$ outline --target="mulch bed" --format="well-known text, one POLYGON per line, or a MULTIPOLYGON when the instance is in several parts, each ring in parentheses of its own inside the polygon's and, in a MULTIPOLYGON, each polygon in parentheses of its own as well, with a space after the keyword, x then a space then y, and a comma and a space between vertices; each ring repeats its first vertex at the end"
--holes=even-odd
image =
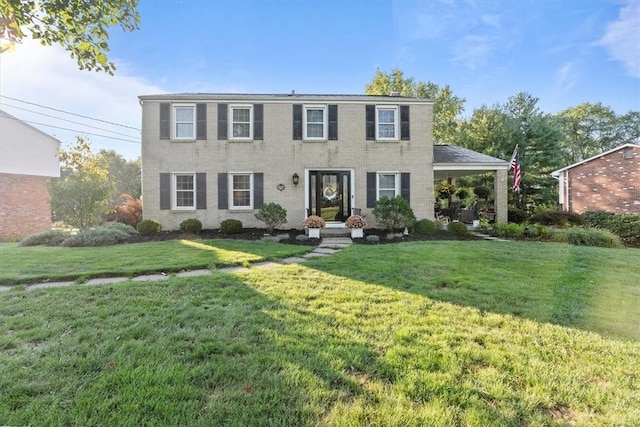
MULTIPOLYGON (((179 231, 164 231, 158 234, 151 236, 136 235, 129 238, 128 243, 136 243, 182 239, 226 239, 245 240, 252 241, 261 240, 268 235, 265 229, 248 228, 241 231, 243 232, 232 234, 225 234, 216 229, 208 230, 202 230, 198 235, 190 234, 186 234, 179 231)), ((402 235, 393 237, 389 237, 387 231, 378 229, 365 229, 365 238, 353 240, 357 244, 383 244, 419 241, 460 240, 482 240, 482 238, 470 234, 461 236, 442 230, 438 230, 433 234, 426 235, 413 233, 406 236, 402 235), (378 235, 379 241, 372 241, 365 239, 370 235, 378 235)), ((277 230, 277 235, 288 235, 288 237, 280 240, 281 243, 297 245, 317 246, 321 243, 321 239, 307 239, 299 240, 297 236, 305 234, 303 230, 277 230)))

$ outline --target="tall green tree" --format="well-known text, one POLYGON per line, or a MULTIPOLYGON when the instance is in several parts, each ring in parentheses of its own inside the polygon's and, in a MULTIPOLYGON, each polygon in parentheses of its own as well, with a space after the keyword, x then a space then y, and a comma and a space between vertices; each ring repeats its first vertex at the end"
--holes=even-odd
POLYGON ((448 84, 443 87, 431 82, 416 81, 413 77, 405 78, 403 72, 397 68, 389 72, 383 72, 378 69, 371 82, 365 86, 365 92, 370 95, 388 95, 395 91, 402 96, 424 98, 434 100, 434 129, 433 134, 435 143, 451 143, 455 141, 458 130, 458 117, 464 110, 464 104, 466 100, 455 95, 448 84))
POLYGON ((137 12, 138 0, 101 0, 97 1, 77 0, 0 0, 0 39, 6 42, 0 47, 0 52, 7 50, 27 37, 40 40, 43 45, 60 44, 77 60, 79 69, 102 71, 112 74, 116 68, 113 62, 109 61, 106 54, 109 50, 108 41, 110 27, 118 25, 125 31, 137 30, 140 18, 137 12))
POLYGON ((120 203, 121 194, 127 194, 131 196, 135 199, 141 198, 141 163, 139 159, 133 161, 129 161, 115 151, 102 149, 98 152, 97 158, 102 168, 108 170, 108 179, 112 188, 112 192, 109 198, 111 207, 114 207, 120 203))
POLYGON ((78 136, 75 143, 67 150, 59 150, 59 157, 62 165, 61 178, 55 180, 50 184, 49 189, 53 214, 56 220, 61 220, 69 225, 83 230, 99 223, 101 219, 102 214, 106 212, 113 189, 113 185, 108 176, 109 172, 96 154, 92 153, 89 142, 78 136))

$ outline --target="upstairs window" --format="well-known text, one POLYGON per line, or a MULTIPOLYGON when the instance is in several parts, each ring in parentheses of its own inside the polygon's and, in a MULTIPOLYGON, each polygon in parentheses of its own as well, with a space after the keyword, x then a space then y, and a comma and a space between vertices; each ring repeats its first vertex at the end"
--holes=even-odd
POLYGON ((376 140, 398 140, 398 106, 376 106, 376 140))
POLYGON ((173 138, 179 140, 194 140, 196 133, 196 108, 195 104, 173 104, 173 116, 174 120, 173 127, 173 138))
POLYGON ((327 110, 326 106, 304 106, 304 140, 326 140, 327 118, 327 110))
POLYGON ((253 139, 253 107, 250 105, 231 105, 230 108, 231 115, 230 126, 230 135, 232 140, 249 140, 253 139))

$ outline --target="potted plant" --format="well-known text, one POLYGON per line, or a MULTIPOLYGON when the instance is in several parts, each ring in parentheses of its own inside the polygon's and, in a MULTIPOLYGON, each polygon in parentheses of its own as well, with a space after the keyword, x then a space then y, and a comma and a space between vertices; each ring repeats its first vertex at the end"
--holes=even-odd
POLYGON ((351 215, 346 219, 345 226, 351 230, 351 238, 363 238, 363 230, 367 225, 366 219, 360 215, 351 215))
POLYGON ((309 238, 320 238, 320 229, 325 227, 326 224, 324 219, 322 217, 315 215, 311 215, 306 218, 304 225, 308 228, 308 234, 309 238))

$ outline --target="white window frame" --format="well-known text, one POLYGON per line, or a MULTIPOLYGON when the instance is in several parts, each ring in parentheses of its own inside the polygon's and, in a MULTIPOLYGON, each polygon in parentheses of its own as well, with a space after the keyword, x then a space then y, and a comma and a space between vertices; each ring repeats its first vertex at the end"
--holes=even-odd
POLYGON ((310 140, 323 141, 328 139, 327 135, 328 131, 327 105, 303 105, 303 140, 310 140), (307 112, 310 110, 323 110, 323 122, 313 122, 309 123, 307 119, 307 112), (308 136, 308 124, 322 124, 322 136, 318 137, 308 136))
POLYGON ((196 140, 196 123, 197 119, 196 104, 172 104, 172 139, 177 140, 196 140), (193 122, 178 122, 177 117, 177 109, 191 109, 193 113, 193 122), (188 124, 191 123, 192 127, 192 135, 188 137, 182 137, 178 136, 177 131, 178 124, 188 124))
POLYGON ((248 210, 253 209, 254 201, 254 177, 253 173, 249 172, 232 172, 228 174, 229 179, 228 180, 229 191, 228 189, 229 197, 229 208, 232 210, 248 210), (236 191, 249 191, 250 199, 250 206, 236 206, 234 202, 234 176, 249 176, 249 189, 247 190, 244 189, 236 191))
POLYGON ((382 188, 380 184, 381 176, 394 176, 394 187, 393 189, 395 193, 394 198, 401 194, 401 176, 400 172, 377 172, 376 179, 376 200, 380 200, 381 196, 380 195, 380 191, 383 190, 388 191, 392 189, 387 187, 382 188))
MULTIPOLYGON (((254 117, 253 110, 253 105, 249 104, 233 104, 229 106, 229 110, 228 114, 229 118, 228 129, 229 140, 242 141, 248 141, 253 140, 254 117), (249 110, 249 137, 235 137, 233 132, 234 120, 233 113, 235 109, 249 110)), ((245 122, 237 122, 240 123, 247 123, 245 122)))
POLYGON ((385 140, 395 141, 399 139, 399 121, 398 123, 399 115, 399 107, 394 105, 381 105, 376 107, 376 114, 375 118, 376 130, 376 139, 384 141, 385 140), (392 124, 390 123, 380 123, 379 116, 380 111, 389 111, 389 110, 393 111, 394 115, 394 123, 393 121, 394 129, 394 135, 391 137, 385 137, 380 135, 380 125, 385 124, 392 124))
POLYGON ((196 198, 197 196, 197 187, 196 174, 191 172, 186 172, 182 173, 173 173, 172 176, 171 188, 172 194, 172 209, 177 210, 196 210, 197 202, 196 198), (178 191, 185 192, 191 191, 193 194, 193 205, 189 206, 178 206, 178 191), (179 190, 178 188, 177 181, 179 176, 189 176, 192 178, 193 186, 193 190, 179 190))

